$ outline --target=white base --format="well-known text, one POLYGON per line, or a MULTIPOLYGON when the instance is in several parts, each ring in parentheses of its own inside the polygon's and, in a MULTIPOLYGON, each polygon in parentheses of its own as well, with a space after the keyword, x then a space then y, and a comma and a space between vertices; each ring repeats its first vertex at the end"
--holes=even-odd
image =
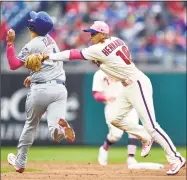
POLYGON ((164 167, 164 165, 156 163, 144 162, 143 163, 139 163, 128 165, 128 169, 144 169, 157 170, 165 168, 164 167))

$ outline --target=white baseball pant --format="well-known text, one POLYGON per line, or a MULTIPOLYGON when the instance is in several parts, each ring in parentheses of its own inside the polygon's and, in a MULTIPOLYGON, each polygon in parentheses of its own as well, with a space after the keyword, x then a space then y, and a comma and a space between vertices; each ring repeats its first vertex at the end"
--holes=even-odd
MULTIPOLYGON (((164 150, 166 154, 167 160, 171 163, 178 161, 182 161, 180 154, 176 152, 176 148, 169 137, 156 121, 154 109, 152 93, 153 94, 151 81, 149 79, 144 73, 140 72, 137 77, 133 79, 133 83, 123 88, 122 89, 119 95, 120 98, 117 98, 115 102, 113 103, 113 107, 118 107, 113 110, 113 116, 110 117, 109 121, 115 126, 123 130, 126 130, 127 126, 125 121, 124 120, 124 119, 132 108, 135 108, 141 121, 143 125, 143 126, 150 135, 155 141, 161 145, 164 150)), ((133 134, 137 136, 138 135, 147 134, 145 133, 139 133, 144 131, 141 128, 136 125, 131 124, 129 133, 133 134)))
MULTIPOLYGON (((108 125, 109 129, 109 136, 108 134, 110 141, 113 137, 113 141, 116 138, 120 139, 123 134, 124 131, 128 133, 129 134, 133 135, 139 139, 141 139, 143 143, 151 140, 151 136, 149 134, 144 128, 143 126, 138 124, 139 119, 137 114, 136 110, 131 108, 127 113, 126 116, 121 115, 120 117, 124 119, 123 120, 119 122, 121 123, 120 126, 111 124, 111 119, 113 123, 113 121, 117 116, 117 112, 119 112, 120 106, 118 106, 118 102, 120 98, 122 97, 118 96, 116 101, 113 102, 106 105, 105 108, 105 115, 106 121, 108 125)), ((118 119, 114 120, 117 121, 118 121, 118 119)))

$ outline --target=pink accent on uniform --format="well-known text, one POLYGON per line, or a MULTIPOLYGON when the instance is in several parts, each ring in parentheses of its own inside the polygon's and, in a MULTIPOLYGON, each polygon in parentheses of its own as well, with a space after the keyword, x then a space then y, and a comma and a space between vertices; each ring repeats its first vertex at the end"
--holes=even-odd
POLYGON ((110 84, 109 79, 110 78, 106 77, 104 78, 104 82, 106 82, 109 87, 110 84))
POLYGON ((92 91, 93 97, 94 97, 96 101, 101 102, 105 102, 106 100, 106 98, 102 92, 96 91, 92 91))
POLYGON ((96 30, 94 31, 101 32, 107 34, 109 34, 109 26, 103 21, 94 21, 94 24, 89 28, 94 30, 96 30))
POLYGON ((105 141, 103 145, 103 147, 106 151, 109 150, 110 146, 106 141, 105 141))
POLYGON ((15 70, 19 68, 24 65, 24 61, 23 63, 17 56, 16 58, 14 45, 13 43, 11 44, 7 44, 6 51, 6 55, 8 60, 9 66, 11 70, 15 70))
POLYGON ((80 50, 75 49, 71 49, 70 52, 69 60, 85 60, 80 51, 80 50))

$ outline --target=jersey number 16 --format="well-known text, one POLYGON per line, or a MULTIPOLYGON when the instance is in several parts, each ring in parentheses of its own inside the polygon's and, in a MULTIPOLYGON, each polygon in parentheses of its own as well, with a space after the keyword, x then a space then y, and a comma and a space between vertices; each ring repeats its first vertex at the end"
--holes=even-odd
POLYGON ((116 53, 117 56, 120 56, 127 65, 131 64, 131 56, 129 51, 126 46, 122 46, 122 50, 118 50, 116 53))

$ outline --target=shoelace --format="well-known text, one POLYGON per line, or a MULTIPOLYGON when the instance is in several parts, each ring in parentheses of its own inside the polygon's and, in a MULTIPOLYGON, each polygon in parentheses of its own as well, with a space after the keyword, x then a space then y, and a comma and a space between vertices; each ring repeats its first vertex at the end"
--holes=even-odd
POLYGON ((145 146, 147 145, 143 144, 142 145, 142 149, 143 149, 147 148, 145 146))
POLYGON ((147 144, 142 144, 142 149, 144 149, 145 150, 147 146, 151 145, 149 144, 151 143, 147 144))

